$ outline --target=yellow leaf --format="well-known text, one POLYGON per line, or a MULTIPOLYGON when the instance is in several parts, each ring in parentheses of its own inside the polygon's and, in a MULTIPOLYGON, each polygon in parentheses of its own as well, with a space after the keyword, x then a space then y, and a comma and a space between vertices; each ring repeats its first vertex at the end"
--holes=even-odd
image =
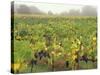
POLYGON ((72 58, 74 61, 77 57, 77 55, 73 55, 72 58))
POLYGON ((96 37, 93 37, 93 41, 96 41, 96 37))

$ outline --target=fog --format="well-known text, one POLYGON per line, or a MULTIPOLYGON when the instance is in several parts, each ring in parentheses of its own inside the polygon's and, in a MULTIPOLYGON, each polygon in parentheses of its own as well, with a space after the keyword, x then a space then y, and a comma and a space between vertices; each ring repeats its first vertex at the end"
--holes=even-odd
POLYGON ((12 3, 12 12, 13 10, 13 5, 14 7, 14 13, 21 14, 35 14, 50 15, 56 15, 71 16, 97 16, 97 7, 96 6, 82 5, 76 5, 62 4, 57 4, 43 3, 38 3, 24 2, 16 2, 12 3))

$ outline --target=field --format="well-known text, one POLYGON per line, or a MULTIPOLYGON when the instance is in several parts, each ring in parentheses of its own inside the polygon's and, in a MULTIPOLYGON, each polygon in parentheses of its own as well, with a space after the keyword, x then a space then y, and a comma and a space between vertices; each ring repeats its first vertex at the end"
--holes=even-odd
POLYGON ((14 18, 12 18, 14 21, 11 32, 12 32, 12 40, 13 46, 11 50, 12 52, 12 61, 11 71, 15 73, 19 73, 38 72, 59 71, 75 70, 88 69, 96 69, 97 67, 97 19, 96 17, 84 16, 71 16, 67 17, 61 16, 52 16, 34 15, 14 15, 14 18))

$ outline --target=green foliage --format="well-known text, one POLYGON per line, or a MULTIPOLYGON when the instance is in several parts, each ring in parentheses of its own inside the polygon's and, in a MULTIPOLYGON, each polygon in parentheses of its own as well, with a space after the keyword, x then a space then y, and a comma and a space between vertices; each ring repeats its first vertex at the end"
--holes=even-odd
MULTIPOLYGON (((16 63, 18 59, 23 60, 28 60, 32 58, 33 58, 33 53, 37 51, 45 50, 46 47, 47 49, 50 54, 54 51, 55 55, 51 57, 53 58, 54 56, 54 60, 57 61, 61 59, 66 60, 68 59, 71 64, 70 63, 70 68, 72 67, 73 63, 73 57, 75 57, 76 56, 74 52, 77 50, 81 51, 80 52, 80 55, 86 53, 88 57, 93 58, 95 58, 97 56, 97 52, 96 45, 95 46, 96 41, 93 41, 92 38, 94 37, 98 38, 96 36, 97 32, 96 23, 96 17, 73 17, 49 16, 19 16, 15 15, 14 22, 14 31, 16 37, 17 33, 19 37, 20 35, 22 39, 19 41, 16 39, 14 39, 14 63, 16 63), (67 56, 66 58, 64 55, 64 53, 67 56), (23 40, 26 38, 27 36, 27 40, 23 40), (83 48, 81 50, 81 46, 85 48, 83 48), (60 43, 61 45, 61 46, 59 45, 60 43)), ((47 70, 48 72, 47 64, 46 67, 44 68, 45 72, 47 70)), ((82 65, 85 63, 83 62, 81 62, 80 65, 84 68, 82 65)), ((89 68, 95 68, 93 66, 89 66, 89 68)), ((36 72, 41 70, 37 69, 36 72)), ((35 67, 41 67, 39 65, 35 67)), ((88 68, 86 66, 85 64, 85 68, 88 68)), ((25 68, 28 69, 28 68, 29 67, 25 68)))

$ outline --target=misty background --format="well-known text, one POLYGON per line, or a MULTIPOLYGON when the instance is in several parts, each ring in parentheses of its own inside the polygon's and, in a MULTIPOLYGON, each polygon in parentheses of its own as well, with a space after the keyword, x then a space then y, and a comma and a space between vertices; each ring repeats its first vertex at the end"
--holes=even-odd
POLYGON ((44 3, 46 4, 40 3, 32 3, 34 4, 26 3, 12 3, 11 6, 11 12, 17 14, 26 14, 41 15, 54 15, 69 16, 97 16, 97 9, 95 6, 83 5, 78 6, 80 5, 65 5, 61 4, 63 5, 55 4, 48 4, 44 3))

